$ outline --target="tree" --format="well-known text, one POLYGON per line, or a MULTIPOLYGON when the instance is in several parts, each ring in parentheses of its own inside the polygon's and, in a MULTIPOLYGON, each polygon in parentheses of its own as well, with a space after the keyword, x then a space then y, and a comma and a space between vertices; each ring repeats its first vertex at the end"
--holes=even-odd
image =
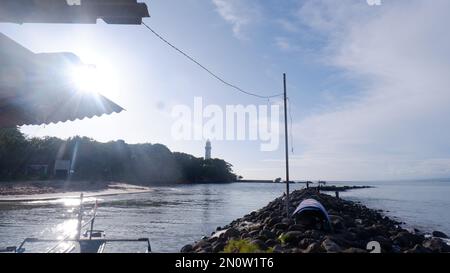
POLYGON ((16 128, 0 129, 0 172, 2 180, 28 179, 26 169, 29 164, 39 164, 48 165, 48 170, 53 170, 55 159, 70 160, 73 172, 70 179, 77 180, 102 181, 116 181, 133 182, 143 184, 188 182, 192 183, 201 182, 229 182, 237 180, 232 170, 232 165, 222 159, 210 159, 206 160, 183 153, 173 153, 165 146, 161 144, 127 144, 123 141, 113 141, 106 143, 101 143, 89 138, 77 136, 64 140, 55 137, 35 138, 27 138, 16 128))

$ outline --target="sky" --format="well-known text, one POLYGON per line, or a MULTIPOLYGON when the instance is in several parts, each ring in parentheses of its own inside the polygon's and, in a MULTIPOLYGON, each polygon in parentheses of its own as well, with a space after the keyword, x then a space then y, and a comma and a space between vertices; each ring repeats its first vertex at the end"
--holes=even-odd
MULTIPOLYGON (((282 74, 287 73, 287 87, 292 116, 290 161, 291 179, 368 180, 418 179, 450 176, 450 76, 450 36, 448 30, 450 23, 450 2, 446 0, 382 0, 380 5, 369 5, 366 0, 264 0, 156 0, 147 2, 151 17, 143 20, 171 42, 229 81, 249 91, 263 95, 283 92, 282 74)), ((87 136, 103 142, 122 139, 129 143, 163 143, 171 150, 204 156, 204 140, 177 140, 170 134, 174 119, 170 112, 177 104, 193 107, 194 97, 201 97, 205 105, 214 104, 223 108, 227 105, 264 105, 281 103, 280 99, 264 100, 242 94, 222 84, 165 44, 140 25, 108 25, 100 21, 95 25, 33 24, 0 24, 0 31, 35 52, 74 52, 84 63, 95 64, 98 69, 107 72, 105 79, 108 88, 102 93, 126 109, 122 113, 70 122, 38 126, 24 126, 20 129, 29 136, 54 136, 65 138, 77 135, 87 136)), ((284 131, 279 130, 280 146, 274 151, 261 151, 259 140, 212 140, 212 155, 230 161, 236 172, 248 179, 272 179, 284 176, 284 131)))

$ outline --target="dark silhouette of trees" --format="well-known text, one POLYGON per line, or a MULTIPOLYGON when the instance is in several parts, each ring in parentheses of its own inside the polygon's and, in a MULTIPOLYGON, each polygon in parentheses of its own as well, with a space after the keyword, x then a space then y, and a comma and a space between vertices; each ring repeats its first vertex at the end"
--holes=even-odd
POLYGON ((51 178, 55 159, 71 160, 72 172, 70 176, 72 180, 107 181, 119 181, 143 184, 224 182, 236 181, 236 176, 232 170, 232 165, 221 159, 212 159, 206 160, 184 153, 172 152, 165 146, 161 144, 127 144, 122 140, 101 143, 89 138, 77 136, 64 140, 55 137, 35 138, 27 138, 16 128, 0 129, 0 180, 22 180, 35 178, 27 176, 26 167, 33 164, 48 165, 49 178, 51 178))

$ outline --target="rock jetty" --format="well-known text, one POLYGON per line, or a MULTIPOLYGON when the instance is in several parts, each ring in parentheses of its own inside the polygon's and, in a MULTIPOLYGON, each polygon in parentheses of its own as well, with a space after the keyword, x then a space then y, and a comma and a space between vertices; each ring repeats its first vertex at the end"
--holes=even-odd
POLYGON ((339 192, 344 192, 350 190, 363 189, 374 188, 371 186, 337 186, 333 185, 331 186, 323 186, 309 187, 312 189, 319 189, 320 191, 339 192))
POLYGON ((303 226, 297 224, 291 219, 287 217, 285 207, 285 197, 280 197, 269 203, 266 207, 233 221, 224 227, 220 227, 208 237, 204 237, 200 241, 183 247, 180 252, 194 252, 198 253, 219 252, 262 252, 285 253, 366 253, 374 250, 367 245, 374 240, 381 248, 381 252, 398 253, 431 253, 450 252, 450 246, 437 236, 447 236, 441 232, 434 232, 432 236, 426 236, 417 230, 411 231, 402 228, 400 223, 385 216, 379 211, 373 210, 355 202, 339 199, 329 195, 318 193, 316 189, 304 189, 292 192, 290 196, 291 212, 305 199, 313 198, 322 203, 328 212, 334 230, 328 232, 315 229, 307 229, 303 226))

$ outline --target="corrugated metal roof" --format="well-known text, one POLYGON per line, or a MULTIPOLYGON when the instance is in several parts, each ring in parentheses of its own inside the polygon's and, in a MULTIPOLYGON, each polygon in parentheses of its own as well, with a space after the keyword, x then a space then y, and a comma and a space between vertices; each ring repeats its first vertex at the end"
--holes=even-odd
POLYGON ((142 17, 149 17, 148 9, 145 3, 139 3, 135 0, 82 0, 81 5, 76 1, 72 0, 69 5, 66 0, 0 0, 1 7, 0 12, 0 22, 20 23, 82 23, 95 24, 99 18, 109 24, 142 24, 142 17))
POLYGON ((120 112, 124 109, 102 95, 77 91, 68 78, 67 74, 62 72, 73 66, 82 64, 77 56, 71 53, 55 53, 35 54, 0 33, 0 127, 8 127, 24 125, 37 125, 69 121, 120 112))

